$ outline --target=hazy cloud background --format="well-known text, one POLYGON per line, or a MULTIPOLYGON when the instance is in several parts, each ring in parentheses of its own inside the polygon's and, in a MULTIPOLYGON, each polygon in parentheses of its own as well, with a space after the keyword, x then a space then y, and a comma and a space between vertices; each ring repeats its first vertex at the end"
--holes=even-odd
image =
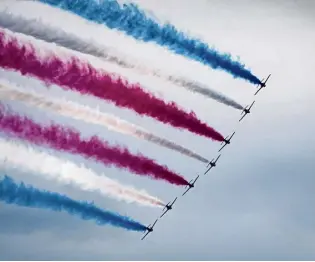
MULTIPOLYGON (((110 227, 101 227, 66 214, 0 204, 0 259, 65 260, 264 260, 315 260, 315 175, 315 126, 314 122, 315 108, 314 70, 315 66, 315 3, 311 1, 190 1, 186 0, 152 1, 136 0, 138 4, 160 21, 170 21, 179 28, 203 39, 220 50, 236 55, 261 78, 272 72, 268 87, 258 95, 251 114, 238 126, 240 112, 155 78, 146 76, 89 58, 96 65, 110 71, 121 73, 132 81, 138 81, 159 96, 176 102, 187 110, 194 110, 200 118, 226 135, 237 129, 232 145, 226 148, 218 166, 198 181, 197 187, 177 202, 175 208, 159 221, 154 232, 144 241, 140 241, 141 235, 110 227)), ((70 14, 35 3, 10 0, 1 0, 0 9, 8 8, 12 12, 30 17, 40 17, 45 21, 98 43, 115 48, 138 61, 178 74, 199 80, 236 99, 244 105, 251 103, 256 88, 243 80, 234 79, 226 73, 212 70, 199 64, 172 54, 153 44, 140 43, 118 32, 111 31, 101 26, 94 26, 70 14)), ((114 144, 127 145, 133 153, 139 151, 179 172, 190 179, 203 172, 205 167, 194 160, 141 140, 113 132, 99 126, 87 124, 13 102, 4 102, 19 112, 24 113, 43 123, 48 123, 51 119, 77 128, 85 135, 97 134, 114 144)), ((120 109, 91 97, 83 97, 54 86, 48 90, 37 80, 24 77, 17 73, 0 70, 0 77, 41 93, 56 97, 64 97, 92 106, 98 105, 100 109, 117 115, 191 148, 210 158, 215 157, 219 144, 183 131, 177 130, 148 118, 138 116, 131 111, 120 109)), ((12 170, 7 165, 3 170, 15 178, 42 188, 64 193, 81 200, 94 200, 97 205, 126 214, 146 224, 152 223, 162 210, 115 201, 111 199, 39 178, 33 174, 12 170)), ((168 202, 182 192, 181 188, 140 177, 118 169, 105 167, 77 156, 44 149, 54 154, 85 164, 96 171, 102 172, 124 183, 143 188, 168 202)))

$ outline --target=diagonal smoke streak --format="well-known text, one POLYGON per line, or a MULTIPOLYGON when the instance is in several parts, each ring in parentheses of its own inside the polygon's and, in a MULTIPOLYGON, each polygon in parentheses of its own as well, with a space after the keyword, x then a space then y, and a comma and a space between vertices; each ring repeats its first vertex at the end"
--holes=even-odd
POLYGON ((89 108, 89 107, 77 104, 70 101, 65 101, 49 99, 31 92, 23 91, 8 85, 0 85, 0 98, 2 99, 15 100, 34 106, 53 111, 72 118, 100 125, 105 126, 109 129, 122 133, 134 136, 148 141, 164 147, 181 153, 182 154, 198 160, 204 163, 208 163, 207 159, 182 146, 153 134, 140 127, 137 126, 120 119, 112 115, 101 112, 96 109, 89 108))
POLYGON ((76 216, 84 220, 93 220, 96 224, 101 225, 109 224, 110 225, 123 228, 128 230, 141 231, 146 231, 146 226, 126 216, 123 216, 115 212, 105 210, 85 201, 77 201, 64 195, 45 190, 41 190, 23 183, 17 184, 10 176, 5 176, 0 179, 0 201, 9 204, 14 204, 18 206, 33 208, 38 208, 52 210, 58 212, 64 211, 71 215, 76 216))
POLYGON ((0 14, 0 26, 9 30, 27 35, 29 35, 47 42, 52 42, 69 49, 101 58, 106 61, 113 63, 125 68, 134 69, 142 73, 152 74, 153 75, 181 86, 193 92, 200 94, 224 104, 242 110, 243 108, 240 104, 228 97, 202 84, 192 80, 184 79, 183 77, 168 75, 157 70, 150 70, 147 68, 138 64, 134 61, 128 61, 131 59, 124 58, 112 49, 97 45, 97 44, 91 41, 85 40, 73 34, 63 31, 62 29, 56 28, 44 23, 39 19, 27 19, 22 16, 19 16, 3 11, 0 14))
POLYGON ((173 25, 169 23, 160 24, 149 17, 135 3, 127 3, 121 4, 116 0, 106 1, 86 0, 75 1, 71 0, 36 0, 64 10, 80 16, 85 19, 98 24, 103 24, 112 29, 117 29, 138 40, 146 42, 153 42, 179 55, 182 55, 190 59, 197 61, 214 69, 223 70, 237 78, 242 78, 256 85, 262 83, 257 77, 238 60, 234 60, 230 54, 220 52, 210 46, 205 42, 200 39, 194 38, 179 30, 173 25))
POLYGON ((0 66, 6 69, 11 69, 19 71, 24 75, 35 77, 48 84, 56 84, 67 90, 76 91, 83 95, 91 95, 108 101, 114 104, 118 107, 127 108, 136 112, 141 115, 145 115, 177 128, 185 129, 196 134, 222 142, 224 139, 223 135, 199 119, 193 111, 188 112, 179 107, 175 102, 167 102, 142 89, 139 84, 130 83, 125 79, 96 68, 86 61, 75 56, 57 54, 47 50, 43 51, 36 48, 34 44, 24 40, 6 29, 0 29, 0 66))
POLYGON ((0 138, 0 147, 2 152, 0 155, 0 162, 4 163, 5 162, 15 168, 29 171, 37 175, 42 175, 46 178, 52 179, 65 184, 71 184, 76 186, 83 190, 95 192, 98 192, 103 195, 112 197, 113 198, 126 201, 130 203, 135 202, 143 205, 164 207, 164 203, 156 197, 151 196, 142 190, 137 190, 129 186, 122 185, 118 182, 103 175, 99 176, 91 170, 82 165, 79 166, 74 163, 51 155, 47 153, 34 150, 32 147, 26 146, 16 142, 9 142, 0 138))
POLYGON ((210 89, 202 84, 195 81, 190 80, 179 77, 172 76, 168 76, 167 79, 172 82, 182 86, 195 93, 198 93, 213 99, 219 102, 224 104, 235 108, 241 110, 243 110, 243 106, 238 103, 232 99, 216 91, 210 89))
POLYGON ((34 37, 42 40, 48 42, 55 43, 61 46, 83 53, 98 57, 101 57, 107 61, 116 63, 123 66, 127 66, 128 65, 124 60, 120 59, 115 55, 111 55, 114 50, 107 48, 103 46, 99 46, 91 41, 87 41, 73 34, 66 32, 59 28, 56 28, 44 23, 39 19, 28 19, 22 16, 12 14, 7 11, 0 11, 0 27, 2 27, 18 33, 20 33, 34 37))
POLYGON ((108 142, 101 139, 95 135, 84 139, 79 131, 56 124, 42 125, 25 116, 18 115, 11 112, 0 106, 0 127, 1 131, 14 136, 28 141, 37 145, 45 145, 57 150, 74 154, 78 154, 89 159, 91 158, 107 166, 113 166, 131 171, 135 174, 148 177, 155 179, 163 180, 176 185, 187 185, 188 181, 184 177, 169 169, 167 166, 159 164, 155 161, 139 153, 134 155, 125 147, 108 145, 108 142))

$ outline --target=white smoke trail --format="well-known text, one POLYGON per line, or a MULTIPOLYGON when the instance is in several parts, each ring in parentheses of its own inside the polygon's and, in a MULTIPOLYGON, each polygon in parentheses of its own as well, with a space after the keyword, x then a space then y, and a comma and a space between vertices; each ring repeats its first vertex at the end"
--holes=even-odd
POLYGON ((137 190, 129 186, 122 185, 118 182, 103 175, 98 175, 94 172, 83 165, 79 166, 72 162, 56 157, 44 152, 37 151, 30 147, 17 142, 9 142, 0 137, 0 163, 4 163, 18 169, 29 171, 37 175, 43 175, 47 178, 56 180, 64 184, 71 184, 76 186, 83 190, 97 192, 103 195, 112 197, 119 200, 123 200, 129 202, 136 202, 142 205, 162 207, 165 206, 163 202, 157 198, 151 196, 142 190, 137 190))
POLYGON ((12 14, 5 11, 0 11, 0 27, 8 29, 8 30, 37 38, 47 42, 58 44, 60 46, 97 57, 99 57, 107 61, 115 63, 125 67, 133 67, 116 56, 118 55, 110 55, 112 53, 118 52, 113 49, 110 49, 103 46, 98 46, 97 44, 90 41, 87 41, 73 34, 63 31, 62 29, 56 28, 44 23, 41 19, 28 19, 21 16, 12 14))
POLYGON ((142 128, 120 119, 112 115, 104 113, 86 106, 77 104, 73 102, 62 100, 55 100, 49 99, 31 92, 26 92, 8 85, 0 85, 0 98, 3 99, 19 101, 31 105, 50 110, 69 117, 91 123, 102 125, 114 131, 134 136, 173 150, 190 157, 198 160, 204 163, 208 163, 207 159, 175 143, 162 138, 147 131, 142 128))
POLYGON ((116 64, 123 67, 137 70, 142 73, 147 73, 171 82, 175 84, 183 87, 190 91, 200 94, 229 106, 242 110, 243 106, 230 98, 217 91, 211 89, 205 85, 192 80, 190 80, 180 77, 173 76, 162 73, 158 70, 150 70, 147 68, 121 57, 113 48, 107 48, 103 46, 100 46, 90 41, 85 40, 73 34, 65 32, 61 29, 52 27, 44 23, 38 19, 27 19, 21 16, 17 16, 4 11, 0 12, 0 27, 2 27, 22 34, 29 35, 47 42, 51 42, 72 50, 91 55, 116 64))
POLYGON ((214 91, 206 87, 202 84, 195 81, 190 80, 178 77, 170 76, 168 76, 167 79, 172 82, 182 86, 193 92, 201 94, 206 96, 226 105, 231 106, 237 109, 242 110, 244 109, 244 107, 232 99, 228 97, 217 91, 214 91))

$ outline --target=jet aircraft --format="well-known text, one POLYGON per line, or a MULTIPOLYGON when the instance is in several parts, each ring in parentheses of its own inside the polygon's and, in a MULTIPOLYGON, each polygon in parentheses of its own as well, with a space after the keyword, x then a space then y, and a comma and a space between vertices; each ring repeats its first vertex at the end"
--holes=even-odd
POLYGON ((170 210, 171 210, 174 203, 176 202, 177 198, 177 196, 171 204, 170 205, 170 201, 163 209, 163 212, 165 209, 165 212, 159 217, 161 218, 170 210))
POLYGON ((157 223, 158 219, 156 219, 156 220, 152 226, 149 225, 146 229, 147 233, 144 233, 146 234, 142 237, 141 241, 142 240, 150 233, 153 232, 153 228, 156 223, 157 223))
POLYGON ((215 167, 217 162, 221 155, 221 153, 214 162, 214 159, 211 160, 207 166, 207 168, 210 164, 210 166, 206 172, 205 171, 204 175, 208 173, 213 167, 215 167))
POLYGON ((269 75, 265 81, 264 80, 263 78, 260 84, 257 85, 259 86, 261 87, 256 91, 257 92, 253 95, 257 95, 258 93, 261 89, 266 87, 266 83, 271 75, 270 73, 269 75))
POLYGON ((230 142, 232 137, 234 136, 235 132, 233 132, 233 133, 230 137, 229 139, 228 136, 227 136, 221 144, 226 143, 220 148, 219 152, 228 144, 232 143, 230 142))
POLYGON ((250 109, 251 109, 255 102, 254 100, 253 102, 250 106, 246 106, 246 108, 244 108, 241 114, 242 115, 244 115, 240 118, 239 122, 248 114, 250 113, 250 109))
POLYGON ((192 179, 187 186, 190 187, 183 193, 182 197, 183 196, 192 188, 193 188, 195 183, 199 177, 199 174, 194 181, 192 179))

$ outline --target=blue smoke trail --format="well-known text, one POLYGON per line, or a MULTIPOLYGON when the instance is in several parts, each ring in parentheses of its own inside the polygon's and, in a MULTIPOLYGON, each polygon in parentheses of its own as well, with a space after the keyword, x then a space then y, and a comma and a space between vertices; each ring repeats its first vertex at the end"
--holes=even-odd
POLYGON ((100 24, 104 24, 111 29, 115 28, 139 40, 146 42, 154 42, 169 49, 178 54, 200 62, 215 69, 221 69, 231 74, 236 78, 242 78, 254 84, 259 84, 261 81, 255 76, 241 62, 232 60, 231 55, 226 53, 220 53, 200 40, 190 37, 179 31, 172 25, 168 23, 160 25, 155 21, 146 16, 144 12, 140 10, 136 4, 123 4, 121 7, 116 0, 37 0, 39 1, 69 11, 86 19, 100 24))
POLYGON ((15 204, 21 206, 27 207, 49 209, 55 211, 65 211, 72 215, 75 215, 85 220, 95 220, 98 225, 110 224, 113 226, 124 228, 128 230, 141 231, 145 231, 146 227, 143 225, 127 217, 122 216, 116 213, 103 210, 89 203, 85 202, 76 201, 66 196, 56 193, 37 189, 31 186, 27 186, 23 183, 17 184, 13 179, 8 176, 4 176, 0 181, 0 200, 8 204, 15 204))

